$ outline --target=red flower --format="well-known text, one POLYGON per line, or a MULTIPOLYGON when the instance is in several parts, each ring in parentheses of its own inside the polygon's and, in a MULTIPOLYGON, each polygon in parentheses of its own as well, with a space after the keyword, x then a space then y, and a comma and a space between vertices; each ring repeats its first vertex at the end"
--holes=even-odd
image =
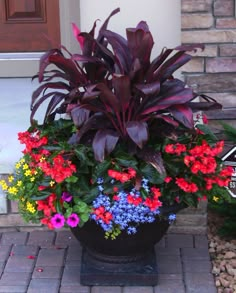
POLYGON ((168 176, 164 179, 165 184, 166 183, 168 183, 172 181, 172 178, 168 176))
POLYGON ((119 188, 118 190, 118 187, 114 186, 113 189, 114 192, 118 192, 119 188))
POLYGON ((54 227, 51 222, 51 218, 46 217, 44 218, 43 218, 40 220, 42 224, 47 225, 49 229, 53 230, 54 228, 54 227))
POLYGON ((93 208, 93 212, 96 216, 96 220, 97 220, 101 219, 105 224, 109 224, 113 218, 112 214, 110 212, 106 211, 104 207, 102 206, 99 207, 94 209, 93 208))
POLYGON ((128 168, 128 172, 131 178, 132 178, 136 176, 136 171, 132 168, 128 168))
POLYGON ((154 198, 155 199, 153 199, 149 197, 142 203, 145 205, 150 208, 151 211, 155 211, 157 209, 162 206, 162 204, 159 200, 154 198))
POLYGON ((44 200, 40 200, 36 201, 37 205, 37 210, 39 211, 43 211, 43 214, 47 217, 53 215, 51 214, 56 212, 55 204, 56 196, 55 194, 51 194, 49 197, 44 200))
POLYGON ((113 200, 118 201, 120 200, 120 197, 116 195, 114 195, 113 198, 113 200))
POLYGON ((140 197, 136 197, 130 194, 127 196, 127 201, 129 204, 133 204, 133 205, 137 206, 142 203, 142 198, 140 197))
POLYGON ((198 191, 198 188, 196 184, 194 183, 188 182, 183 178, 176 178, 176 184, 183 190, 188 193, 194 193, 198 191))

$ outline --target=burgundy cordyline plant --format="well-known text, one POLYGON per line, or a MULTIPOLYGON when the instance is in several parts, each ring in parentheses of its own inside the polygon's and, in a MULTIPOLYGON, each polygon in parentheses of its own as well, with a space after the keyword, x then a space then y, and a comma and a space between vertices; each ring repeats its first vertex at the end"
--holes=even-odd
MULTIPOLYGON (((222 173, 222 165, 218 154, 223 150, 223 142, 218 142, 207 126, 196 124, 193 118, 193 112, 218 109, 222 106, 207 96, 197 94, 181 80, 174 77, 173 73, 191 59, 188 51, 203 49, 203 45, 190 45, 180 46, 173 49, 163 49, 160 54, 151 61, 150 58, 154 43, 152 35, 146 22, 141 20, 135 28, 126 28, 126 38, 107 28, 110 18, 120 11, 116 8, 101 26, 96 37, 96 21, 89 33, 81 32, 73 23, 73 31, 80 47, 80 53, 72 54, 64 47, 49 50, 41 57, 38 75, 33 78, 38 78, 41 85, 33 93, 31 107, 31 126, 28 131, 29 137, 34 138, 34 144, 25 155, 26 162, 37 170, 38 177, 31 182, 23 201, 13 194, 11 198, 19 200, 19 207, 27 220, 38 220, 52 228, 67 226, 82 226, 87 220, 95 220, 113 238, 126 228, 128 233, 135 233, 138 224, 154 221, 157 216, 161 216, 161 207, 179 203, 186 205, 196 206, 200 198, 213 196, 217 193, 224 194, 231 173, 228 169, 222 173), (35 113, 47 101, 44 121, 41 126, 34 119, 35 113), (207 165, 212 167, 209 173, 206 169, 207 165), (54 65, 54 69, 48 69, 48 65, 54 65), (41 144, 35 145, 37 138, 41 144)), ((29 139, 23 139, 25 134, 21 138, 21 142, 29 144, 29 139)), ((175 215, 167 215, 170 221, 175 220, 175 215)), ((25 187, 28 179, 24 177, 25 187)))

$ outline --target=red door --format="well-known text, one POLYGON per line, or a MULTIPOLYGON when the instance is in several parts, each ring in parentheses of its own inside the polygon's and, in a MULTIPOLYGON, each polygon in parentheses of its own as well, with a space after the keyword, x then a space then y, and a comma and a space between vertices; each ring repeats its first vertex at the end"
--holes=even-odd
POLYGON ((59 12, 59 0, 0 0, 0 52, 24 52, 45 51, 60 44, 60 35, 59 12))

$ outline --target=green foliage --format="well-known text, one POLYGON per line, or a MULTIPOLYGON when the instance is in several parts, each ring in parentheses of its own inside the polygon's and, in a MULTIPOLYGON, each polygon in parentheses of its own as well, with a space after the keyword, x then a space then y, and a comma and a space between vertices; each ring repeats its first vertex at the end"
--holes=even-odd
POLYGON ((222 125, 224 129, 224 133, 230 141, 234 142, 235 144, 236 142, 236 128, 226 123, 222 122, 221 121, 221 125, 222 125))
POLYGON ((231 201, 230 203, 226 201, 218 203, 214 202, 210 202, 209 205, 209 209, 215 212, 221 216, 222 216, 223 220, 223 225, 220 227, 218 227, 218 232, 220 236, 225 237, 236 238, 236 200, 235 198, 230 200, 231 201))

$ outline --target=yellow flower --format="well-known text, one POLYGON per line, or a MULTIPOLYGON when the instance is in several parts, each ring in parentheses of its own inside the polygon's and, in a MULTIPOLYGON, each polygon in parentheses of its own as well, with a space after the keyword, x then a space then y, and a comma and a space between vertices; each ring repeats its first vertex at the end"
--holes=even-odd
POLYGON ((13 182, 14 178, 12 175, 8 177, 8 180, 10 183, 13 182))
POLYGON ((22 186, 22 181, 21 180, 17 181, 17 184, 15 184, 19 187, 22 186))
POLYGON ((41 162, 43 162, 45 159, 45 157, 43 156, 38 160, 41 162))
POLYGON ((219 197, 214 196, 213 199, 213 201, 217 202, 219 199, 219 197))
POLYGON ((18 189, 14 186, 10 187, 9 186, 8 191, 9 193, 15 195, 18 193, 18 189))
POLYGON ((31 182, 35 181, 35 177, 31 177, 30 180, 31 182))
POLYGON ((30 171, 29 169, 25 171, 24 175, 26 176, 30 176, 31 174, 31 169, 30 171))
POLYGON ((5 191, 8 190, 8 186, 6 182, 4 180, 0 180, 0 186, 3 188, 1 189, 5 191))
POLYGON ((33 204, 28 201, 26 204, 26 210, 27 210, 31 213, 35 213, 36 211, 35 206, 34 208, 33 204))
POLYGON ((29 169, 29 168, 28 164, 24 164, 23 166, 23 170, 25 170, 29 169))
POLYGON ((56 183, 54 181, 50 181, 50 185, 51 187, 56 183))
POLYGON ((15 168, 18 169, 21 167, 21 163, 19 161, 17 164, 16 162, 15 168))

